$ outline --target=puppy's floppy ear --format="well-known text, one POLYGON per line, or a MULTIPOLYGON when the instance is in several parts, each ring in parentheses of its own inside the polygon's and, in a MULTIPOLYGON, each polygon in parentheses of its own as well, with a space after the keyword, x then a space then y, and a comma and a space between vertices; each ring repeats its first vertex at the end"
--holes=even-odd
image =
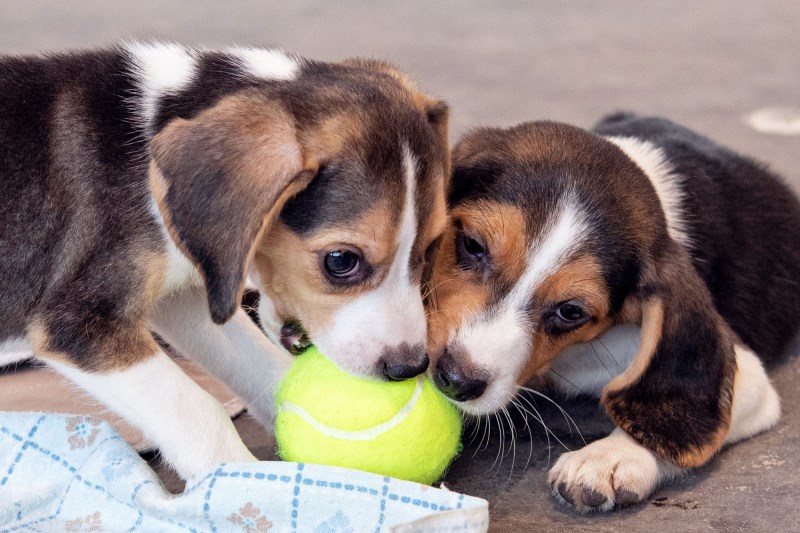
POLYGON ((736 365, 733 334, 714 306, 710 293, 691 263, 688 253, 672 241, 651 272, 646 272, 640 284, 638 297, 641 305, 641 340, 638 353, 628 369, 608 383, 603 392, 602 400, 607 411, 615 423, 641 444, 665 459, 681 467, 696 467, 708 461, 722 446, 730 425, 736 365))
POLYGON ((488 191, 503 172, 506 166, 500 161, 503 151, 497 140, 501 130, 485 128, 478 128, 467 132, 452 149, 452 177, 448 194, 448 203, 451 208, 465 200, 475 197, 483 197, 488 195, 488 191))
POLYGON ((175 119, 151 140, 151 186, 171 236, 199 269, 205 280, 211 316, 216 323, 224 323, 235 312, 242 294, 246 272, 259 238, 278 214, 285 201, 306 186, 315 173, 315 169, 304 169, 301 148, 298 143, 293 119, 281 106, 256 93, 240 93, 226 99, 189 120, 175 119))
MULTIPOLYGON (((449 152, 450 141, 449 137, 450 109, 445 101, 439 100, 428 100, 425 104, 425 113, 428 119, 428 122, 436 133, 438 139, 441 147, 445 152, 449 152)), ((447 157, 447 161, 448 167, 444 169, 444 176, 450 176, 450 157, 447 157)))

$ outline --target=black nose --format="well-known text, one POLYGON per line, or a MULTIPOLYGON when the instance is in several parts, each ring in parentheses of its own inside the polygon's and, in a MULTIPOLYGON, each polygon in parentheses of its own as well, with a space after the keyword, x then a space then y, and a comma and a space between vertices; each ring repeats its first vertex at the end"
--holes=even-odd
POLYGON ((487 387, 487 382, 480 378, 474 378, 466 375, 460 372, 455 368, 446 363, 442 365, 440 360, 435 373, 434 379, 439 389, 447 396, 456 401, 463 402, 475 399, 481 396, 487 387))
POLYGON ((398 381, 414 377, 423 373, 427 370, 429 363, 429 359, 426 353, 423 359, 415 363, 387 363, 384 369, 384 373, 387 378, 398 381))
POLYGON ((403 344, 395 349, 386 351, 381 358, 380 362, 383 375, 388 379, 398 381, 414 377, 425 372, 429 365, 429 359, 424 346, 420 344, 412 347, 407 344, 403 344))

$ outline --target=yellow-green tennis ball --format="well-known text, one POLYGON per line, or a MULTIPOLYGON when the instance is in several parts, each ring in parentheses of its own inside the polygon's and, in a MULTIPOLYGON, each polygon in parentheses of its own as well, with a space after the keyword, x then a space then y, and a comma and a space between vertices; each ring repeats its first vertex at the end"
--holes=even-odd
POLYGON ((279 453, 284 460, 329 465, 356 469, 427 484, 437 481, 460 450, 461 418, 456 408, 426 379, 422 377, 396 382, 386 382, 356 377, 343 371, 313 347, 299 356, 280 385, 277 396, 276 436, 279 453))

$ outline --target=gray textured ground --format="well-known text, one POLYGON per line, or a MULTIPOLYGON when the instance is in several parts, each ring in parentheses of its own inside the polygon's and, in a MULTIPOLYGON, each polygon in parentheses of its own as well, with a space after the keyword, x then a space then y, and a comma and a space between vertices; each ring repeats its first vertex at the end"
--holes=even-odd
MULTIPOLYGON (((232 44, 277 45, 315 58, 334 59, 355 55, 386 57, 413 73, 425 90, 446 98, 452 105, 454 137, 473 125, 508 125, 528 119, 551 118, 588 126, 605 112, 622 109, 667 115, 742 151, 769 162, 800 191, 800 137, 770 136, 754 132, 743 123, 742 116, 765 106, 800 106, 800 9, 796 0, 703 2, 622 0, 589 2, 539 1, 460 2, 411 0, 383 6, 352 1, 315 3, 304 0, 289 2, 140 1, 62 2, 30 1, 4 4, 0 11, 0 52, 19 52, 105 44, 125 38, 164 39, 211 46, 232 44)), ((729 450, 680 483, 658 492, 648 504, 603 516, 580 517, 554 505, 546 488, 547 445, 541 430, 534 430, 534 439, 518 438, 515 467, 509 454, 492 469, 497 450, 495 442, 483 451, 473 444, 453 467, 447 479, 451 487, 489 499, 494 530, 601 531, 800 531, 800 515, 796 505, 800 474, 800 389, 800 360, 792 359, 772 372, 787 411, 778 429, 729 450), (533 457, 524 469, 529 448, 533 457)), ((588 440, 602 436, 609 429, 598 409, 587 402, 566 404, 588 440)), ((271 441, 246 418, 237 422, 249 443, 265 458, 272 453, 271 441)), ((552 411, 547 416, 557 434, 573 447, 580 441, 569 437, 565 424, 552 411)), ((796 342, 791 354, 800 353, 796 342)))

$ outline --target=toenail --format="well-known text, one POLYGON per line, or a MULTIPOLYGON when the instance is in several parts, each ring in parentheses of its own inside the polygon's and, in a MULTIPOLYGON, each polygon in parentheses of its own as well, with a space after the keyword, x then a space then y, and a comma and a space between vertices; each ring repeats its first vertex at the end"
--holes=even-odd
POLYGON ((570 504, 574 506, 575 504, 574 500, 572 496, 568 491, 566 483, 560 483, 557 488, 558 491, 562 498, 570 504))
POLYGON ((584 487, 582 495, 582 500, 584 504, 590 507, 597 507, 601 505, 607 501, 607 497, 594 490, 587 487, 584 487))
POLYGON ((624 506, 632 504, 637 502, 639 498, 637 494, 631 491, 621 488, 615 490, 615 503, 620 506, 624 506))

